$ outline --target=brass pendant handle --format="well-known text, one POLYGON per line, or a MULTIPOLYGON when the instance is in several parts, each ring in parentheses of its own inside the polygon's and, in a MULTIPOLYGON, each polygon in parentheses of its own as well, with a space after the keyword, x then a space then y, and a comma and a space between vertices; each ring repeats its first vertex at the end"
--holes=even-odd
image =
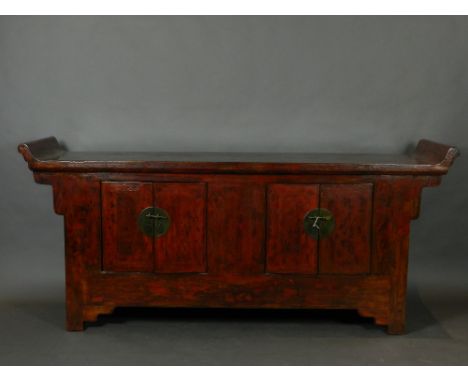
POLYGON ((328 236, 333 232, 335 225, 335 220, 332 212, 326 209, 317 208, 308 212, 304 219, 304 228, 307 234, 315 239, 324 238, 328 236))
POLYGON ((168 218, 169 217, 164 214, 156 213, 156 215, 151 213, 146 213, 145 217, 147 218, 159 220, 167 220, 168 218))
POLYGON ((164 235, 168 230, 170 226, 171 222, 169 214, 163 209, 155 207, 147 207, 141 211, 138 220, 138 224, 140 229, 145 235, 154 237, 158 237, 164 235))

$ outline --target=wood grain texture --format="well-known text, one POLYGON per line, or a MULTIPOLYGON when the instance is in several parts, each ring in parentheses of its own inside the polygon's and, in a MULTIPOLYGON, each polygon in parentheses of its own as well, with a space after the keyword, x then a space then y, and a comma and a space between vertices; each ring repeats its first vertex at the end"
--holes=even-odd
POLYGON ((212 183, 208 187, 208 273, 238 273, 242 274, 257 273, 263 273, 265 268, 264 242, 265 236, 265 186, 253 183, 212 183))
POLYGON ((384 315, 388 310, 390 294, 390 276, 343 276, 338 278, 333 276, 307 277, 294 275, 238 274, 201 275, 193 274, 169 274, 157 275, 132 273, 127 275, 119 273, 107 273, 91 279, 90 303, 101 302, 101 294, 114 296, 113 303, 117 306, 201 307, 248 308, 309 308, 374 309, 384 315))
POLYGON ((155 206, 168 211, 171 221, 170 228, 165 235, 155 238, 156 259, 154 271, 170 273, 189 272, 206 272, 206 266, 206 195, 206 184, 174 183, 154 183, 155 206))
POLYGON ((83 330, 84 322, 95 321, 100 314, 109 314, 118 306, 269 308, 332 308, 355 309, 363 316, 373 317, 377 325, 386 325, 389 333, 402 333, 404 329, 410 220, 419 216, 421 188, 438 185, 458 154, 455 147, 422 140, 411 155, 403 156, 370 155, 254 154, 153 154, 67 153, 54 137, 19 145, 19 150, 32 170, 36 182, 53 186, 55 212, 64 215, 65 228, 67 330, 83 330), (320 192, 319 206, 334 211, 336 219, 335 231, 329 238, 319 240, 319 269, 314 268, 318 251, 303 238, 298 216, 317 205, 317 188, 320 192), (136 231, 136 218, 141 209, 156 204, 168 211, 174 220, 167 235, 153 240, 136 231), (266 261, 266 245, 268 249, 268 265, 266 261))
POLYGON ((319 201, 319 185, 291 184, 275 184, 268 187, 267 243, 267 272, 276 273, 297 273, 312 274, 317 273, 318 251, 318 241, 306 234, 304 227, 304 218, 309 211, 318 207, 319 201))
POLYGON ((154 266, 153 243, 153 238, 146 235, 141 231, 138 225, 138 218, 142 210, 153 205, 153 189, 151 183, 122 182, 102 182, 102 205, 103 261, 103 269, 109 271, 128 271, 151 272, 154 266))
POLYGON ((71 331, 79 331, 84 329, 84 308, 87 304, 89 288, 89 276, 97 274, 100 270, 101 234, 100 223, 101 219, 100 202, 100 182, 89 178, 69 175, 64 175, 54 182, 54 194, 57 199, 55 202, 58 213, 64 214, 65 232, 65 256, 66 278, 66 307, 67 329, 71 331))
POLYGON ((419 141, 413 154, 413 157, 417 159, 419 162, 437 166, 443 171, 443 170, 447 171, 454 161, 460 154, 459 150, 456 147, 442 144, 432 141, 425 139, 419 141))
POLYGON ((417 178, 405 177, 379 177, 375 184, 373 219, 373 236, 374 234, 372 273, 377 274, 387 274, 392 277, 391 302, 388 332, 392 334, 402 334, 405 330, 406 302, 408 258, 410 227, 410 220, 418 217, 422 187, 438 185, 440 179, 436 177, 421 177, 417 178))
POLYGON ((262 153, 164 153, 86 152, 69 152, 62 148, 55 137, 49 137, 41 140, 20 144, 18 149, 28 163, 29 168, 35 171, 84 172, 129 172, 192 173, 269 174, 387 174, 438 175, 445 174, 459 152, 457 148, 422 139, 413 153, 408 155, 398 154, 356 154, 262 153))
POLYGON ((320 207, 331 211, 335 219, 335 229, 329 237, 319 239, 319 270, 320 274, 364 274, 370 272, 371 247, 372 190, 372 184, 336 185, 320 185, 320 207))

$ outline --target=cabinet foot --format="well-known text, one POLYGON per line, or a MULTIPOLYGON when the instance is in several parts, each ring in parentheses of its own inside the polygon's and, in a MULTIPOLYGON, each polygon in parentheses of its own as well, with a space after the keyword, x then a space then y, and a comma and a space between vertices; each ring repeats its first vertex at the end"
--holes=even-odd
POLYGON ((403 322, 391 322, 393 323, 389 323, 387 327, 387 333, 390 334, 394 335, 405 334, 405 323, 403 322))
POLYGON ((373 318, 375 324, 380 326, 384 326, 388 325, 389 320, 388 318, 388 314, 384 309, 361 308, 357 310, 359 315, 362 317, 373 318))
POLYGON ((108 314, 112 313, 115 308, 114 306, 102 305, 89 305, 82 308, 82 311, 78 314, 72 315, 68 314, 66 326, 68 331, 84 331, 84 322, 96 322, 100 314, 108 314))
POLYGON ((66 327, 67 331, 83 331, 84 329, 84 321, 81 319, 83 318, 76 319, 78 318, 69 318, 68 316, 66 323, 66 327))

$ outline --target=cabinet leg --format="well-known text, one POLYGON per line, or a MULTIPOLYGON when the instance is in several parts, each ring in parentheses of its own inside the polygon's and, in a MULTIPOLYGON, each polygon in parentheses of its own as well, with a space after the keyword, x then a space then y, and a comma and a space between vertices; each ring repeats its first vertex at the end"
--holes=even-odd
POLYGON ((391 309, 390 317, 388 322, 387 331, 388 334, 405 334, 406 314, 406 302, 403 293, 402 296, 398 301, 398 302, 394 304, 392 311, 391 309))
POLYGON ((81 312, 77 312, 76 309, 71 309, 68 305, 67 307, 66 327, 67 331, 83 331, 84 329, 84 323, 83 316, 81 312))
POLYGON ((395 263, 392 276, 392 285, 389 323, 387 330, 388 334, 403 334, 405 331, 406 311, 407 280, 409 233, 409 223, 405 229, 406 235, 401 241, 397 251, 395 251, 395 263))
POLYGON ((80 293, 77 293, 75 288, 70 287, 72 286, 67 286, 66 307, 66 327, 68 331, 84 331, 84 323, 85 319, 83 310, 83 306, 81 302, 81 297, 80 293))
POLYGON ((79 320, 71 320, 67 319, 67 322, 66 327, 67 331, 83 331, 84 329, 84 325, 83 321, 79 320))
POLYGON ((405 324, 404 320, 402 321, 395 321, 388 324, 387 329, 387 333, 396 335, 405 333, 405 324))

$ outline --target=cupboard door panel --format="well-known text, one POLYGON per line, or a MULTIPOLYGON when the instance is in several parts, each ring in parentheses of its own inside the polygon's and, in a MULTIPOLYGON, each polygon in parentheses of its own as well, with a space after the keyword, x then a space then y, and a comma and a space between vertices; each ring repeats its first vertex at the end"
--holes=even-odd
POLYGON ((320 238, 319 243, 320 260, 319 264, 320 274, 355 274, 366 273, 370 272, 371 238, 372 190, 372 184, 360 184, 342 185, 322 185, 320 195, 320 207, 330 210, 335 218, 335 228, 331 235, 325 238, 320 238))
POLYGON ((155 237, 155 272, 166 273, 201 272, 206 272, 205 239, 205 205, 206 191, 205 184, 199 183, 160 183, 154 185, 154 197, 156 206, 168 212, 171 222, 169 229, 163 236, 155 237))
POLYGON ((208 272, 213 273, 264 273, 265 206, 265 188, 262 184, 244 183, 224 184, 210 184, 208 191, 208 272))
POLYGON ((307 212, 318 207, 319 187, 315 185, 290 184, 275 184, 269 186, 268 191, 267 245, 267 271, 273 273, 317 273, 317 240, 307 235, 304 229, 304 218, 307 212))
POLYGON ((131 271, 148 272, 153 271, 153 238, 145 235, 139 229, 138 220, 139 214, 144 208, 152 206, 153 202, 152 183, 122 182, 103 182, 101 188, 102 198, 103 269, 109 271, 120 271, 127 272, 131 271))

